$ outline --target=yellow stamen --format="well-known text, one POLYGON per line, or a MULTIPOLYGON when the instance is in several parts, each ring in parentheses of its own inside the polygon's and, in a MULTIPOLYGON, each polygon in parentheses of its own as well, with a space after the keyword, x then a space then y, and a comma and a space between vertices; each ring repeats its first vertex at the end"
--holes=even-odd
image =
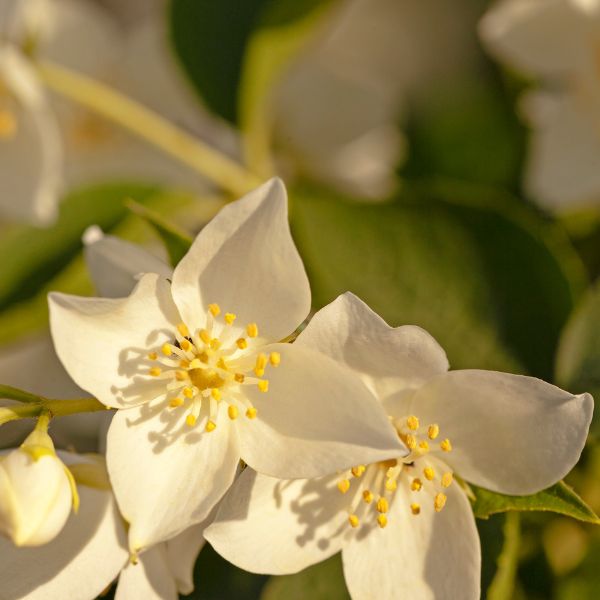
POLYGON ((220 348, 221 344, 220 340, 216 338, 214 338, 210 340, 210 348, 213 350, 217 350, 220 348))
POLYGON ((258 335, 258 327, 256 323, 251 323, 247 325, 246 330, 248 336, 252 338, 256 338, 258 335))
POLYGON ((353 515, 349 515, 348 520, 352 528, 357 528, 360 522, 358 518, 355 514, 351 514, 353 515))
POLYGON ((251 407, 247 409, 246 413, 246 417, 250 419, 252 419, 256 418, 258 412, 256 408, 252 407, 251 407))
POLYGON ((225 321, 227 325, 232 325, 236 318, 236 315, 232 313, 226 313, 224 317, 225 321))
POLYGON ((185 371, 176 371, 175 376, 176 380, 180 381, 184 381, 185 380, 188 378, 187 372, 185 371))
POLYGON ((260 380, 257 385, 259 390, 264 393, 268 392, 269 386, 269 380, 260 380))
POLYGON ((161 351, 166 357, 171 356, 172 352, 172 349, 170 344, 166 343, 162 345, 161 351))
POLYGON ((388 478, 385 483, 385 486, 386 490, 391 491, 395 491, 397 488, 397 483, 396 479, 388 478))
POLYGON ((377 517, 377 521, 380 528, 385 528, 388 522, 388 520, 385 514, 381 514, 377 517))
POLYGON ((188 369, 190 365, 190 362, 186 360, 182 360, 179 362, 179 366, 183 369, 188 369))
POLYGON ((159 357, 158 356, 156 352, 151 352, 148 354, 148 358, 151 360, 155 360, 159 357))
POLYGON ((447 497, 444 493, 440 492, 441 493, 436 494, 434 501, 434 507, 436 512, 440 512, 444 507, 446 503, 447 497))
POLYGON ((408 417, 406 422, 407 426, 410 430, 415 431, 419 428, 419 420, 416 416, 412 415, 408 417))
POLYGON ((437 438, 439 434, 439 427, 437 424, 433 424, 428 427, 428 435, 429 439, 433 440, 437 438))
POLYGON ((198 358, 194 358, 189 364, 189 368, 193 370, 194 369, 200 369, 204 366, 203 365, 202 361, 198 358))
POLYGON ((442 486, 446 488, 450 486, 452 484, 453 480, 453 475, 451 472, 448 472, 444 473, 441 480, 442 486))
POLYGON ((243 383, 245 380, 245 375, 240 373, 236 373, 234 376, 235 381, 239 383, 243 383))
POLYGON ((184 337, 188 337, 189 335, 189 330, 187 326, 183 323, 181 323, 177 325, 177 329, 180 334, 184 337))
POLYGON ((350 486, 350 481, 347 479, 341 479, 337 484, 338 490, 343 494, 344 494, 349 490, 350 486))
POLYGON ((180 346, 182 350, 187 351, 191 348, 191 346, 190 342, 186 339, 185 339, 180 342, 180 346))
POLYGON ((192 388, 188 387, 184 387, 183 392, 183 394, 186 398, 191 399, 194 397, 194 393, 192 388))
POLYGON ((247 348, 248 344, 247 345, 247 340, 244 338, 239 338, 236 342, 237 347, 242 350, 247 348))
POLYGON ((188 414, 186 418, 186 424, 190 427, 196 426, 195 425, 197 420, 195 416, 191 414, 188 414))
POLYGON ((217 388, 212 388, 211 390, 211 394, 212 398, 218 401, 221 399, 221 393, 219 389, 217 388))
POLYGON ((357 465, 359 466, 352 467, 351 471, 354 477, 360 477, 365 472, 366 468, 364 465, 357 465))
POLYGON ((238 413, 238 408, 234 405, 230 405, 228 408, 228 415, 231 420, 235 420, 238 416, 239 412, 238 413))
POLYGON ((219 305, 215 303, 213 303, 208 305, 208 309, 213 316, 214 317, 218 316, 220 314, 221 310, 219 305))
POLYGON ((183 399, 179 397, 175 397, 169 401, 169 406, 172 408, 176 408, 182 405, 183 405, 184 401, 183 399))
POLYGON ((440 447, 442 451, 446 452, 450 452, 452 450, 452 446, 449 439, 445 438, 440 444, 440 447))
POLYGON ((202 341, 206 344, 209 345, 211 341, 210 335, 206 329, 203 329, 199 331, 199 336, 202 341))
POLYGON ((417 442, 415 436, 411 434, 407 434, 405 437, 405 441, 406 445, 410 450, 414 450, 417 446, 417 442))
POLYGON ((149 374, 154 377, 157 377, 161 375, 162 371, 160 367, 153 367, 149 369, 149 374))
POLYGON ((430 481, 434 480, 435 474, 434 469, 431 467, 426 467, 423 471, 423 473, 426 479, 430 481))
POLYGON ((224 358, 221 357, 217 362, 217 367, 222 369, 224 370, 228 370, 228 367, 224 359, 224 358))
POLYGON ((362 494, 363 498, 363 500, 367 503, 371 503, 373 499, 373 493, 369 490, 364 490, 362 494))
POLYGON ((257 376, 260 377, 264 375, 264 371, 267 364, 267 356, 263 353, 259 353, 256 360, 254 371, 257 376))
POLYGON ((279 365, 281 361, 281 356, 279 352, 271 352, 269 357, 269 361, 271 365, 275 367, 279 366, 279 365))
POLYGON ((380 513, 387 513, 389 509, 389 504, 386 498, 382 497, 380 497, 377 502, 376 507, 377 511, 380 513))
POLYGON ((420 505, 417 503, 412 503, 410 506, 412 514, 415 515, 419 515, 420 513, 420 505))
POLYGON ((210 420, 209 420, 206 425, 205 429, 207 432, 211 432, 215 430, 216 428, 216 424, 214 421, 210 420))
POLYGON ((410 485, 412 491, 420 491, 422 488, 422 482, 419 478, 415 478, 411 483, 411 487, 410 485))
POLYGON ((419 442, 419 448, 425 452, 429 450, 429 445, 427 441, 426 440, 422 440, 424 441, 419 442))

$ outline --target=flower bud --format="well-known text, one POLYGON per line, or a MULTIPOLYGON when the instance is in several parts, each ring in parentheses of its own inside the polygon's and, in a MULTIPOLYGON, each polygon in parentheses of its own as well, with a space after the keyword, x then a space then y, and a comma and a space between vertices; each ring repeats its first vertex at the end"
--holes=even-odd
POLYGON ((47 433, 36 429, 25 441, 22 446, 0 457, 0 533, 8 537, 18 546, 35 546, 44 544, 50 541, 61 531, 69 516, 72 505, 76 504, 76 492, 72 484, 72 477, 61 460, 57 457, 51 440, 47 433))

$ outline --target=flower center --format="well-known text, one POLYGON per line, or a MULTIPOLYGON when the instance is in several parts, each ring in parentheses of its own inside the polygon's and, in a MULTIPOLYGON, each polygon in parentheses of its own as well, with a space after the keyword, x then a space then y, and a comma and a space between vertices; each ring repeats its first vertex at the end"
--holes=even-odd
POLYGON ((191 427, 201 424, 208 433, 216 429, 217 416, 221 406, 226 406, 229 419, 234 420, 242 413, 249 419, 257 418, 258 411, 244 392, 244 386, 257 386, 260 392, 267 393, 270 382, 264 376, 267 366, 276 367, 281 363, 280 353, 272 352, 268 355, 259 351, 254 342, 258 335, 258 326, 254 323, 248 324, 245 329, 246 336, 237 337, 233 333, 236 314, 226 312, 220 319, 221 309, 217 304, 209 304, 205 327, 191 332, 185 323, 178 324, 172 343, 166 343, 147 355, 150 364, 147 372, 152 377, 165 381, 165 398, 168 411, 181 410, 186 412, 186 424, 191 427))
POLYGON ((388 522, 388 513, 399 485, 404 485, 412 498, 408 508, 414 516, 420 515, 422 501, 428 499, 433 502, 435 512, 440 512, 446 504, 447 496, 442 490, 449 487, 453 481, 453 474, 439 455, 452 451, 450 440, 446 438, 439 441, 440 427, 434 423, 422 429, 418 417, 411 415, 405 418, 392 420, 399 436, 410 451, 406 457, 379 462, 367 466, 359 465, 342 474, 337 484, 338 489, 343 495, 351 491, 348 512, 348 521, 352 528, 358 527, 363 519, 375 516, 379 528, 385 528, 388 522), (430 459, 425 458, 428 453, 432 455, 430 459))

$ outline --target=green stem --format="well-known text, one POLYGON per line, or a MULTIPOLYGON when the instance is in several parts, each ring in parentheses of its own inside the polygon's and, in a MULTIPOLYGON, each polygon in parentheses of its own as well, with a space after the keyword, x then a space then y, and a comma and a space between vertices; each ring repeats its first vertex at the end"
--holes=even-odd
POLYGON ((15 420, 39 417, 43 425, 45 418, 49 419, 53 417, 64 416, 80 413, 101 411, 107 409, 107 407, 94 398, 85 398, 81 399, 51 400, 42 400, 36 403, 25 404, 16 406, 0 407, 0 425, 15 420))
POLYGON ((0 383, 0 398, 4 399, 8 399, 15 400, 19 402, 30 403, 37 403, 43 400, 43 398, 35 394, 6 385, 0 383))
POLYGON ((64 96, 83 105, 156 146, 198 172, 235 196, 242 195, 260 185, 261 181, 258 177, 210 146, 172 124, 153 111, 126 96, 95 80, 48 61, 42 61, 37 64, 38 74, 48 87, 64 96))

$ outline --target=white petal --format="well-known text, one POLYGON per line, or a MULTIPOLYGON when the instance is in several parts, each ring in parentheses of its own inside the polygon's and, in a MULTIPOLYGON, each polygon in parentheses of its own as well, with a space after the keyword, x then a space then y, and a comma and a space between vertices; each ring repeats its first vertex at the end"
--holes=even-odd
POLYGON ((573 7, 573 2, 562 0, 505 0, 490 10, 480 22, 479 31, 482 39, 488 48, 494 55, 528 74, 546 76, 571 72, 582 68, 593 52, 586 47, 586 35, 592 27, 591 21, 586 23, 587 18, 573 7))
POLYGON ((50 319, 52 335, 57 353, 64 366, 75 382, 108 406, 130 406, 144 402, 156 396, 164 387, 164 383, 158 383, 146 376, 148 366, 145 360, 150 344, 155 347, 173 339, 175 327, 181 321, 171 298, 169 282, 153 273, 143 276, 130 297, 125 299, 86 298, 55 293, 49 294, 50 319))
POLYGON ((0 78, 11 94, 6 108, 15 120, 15 132, 0 140, 0 177, 2 181, 2 196, 0 200, 0 213, 11 219, 24 220, 40 225, 48 225, 56 216, 61 183, 62 151, 58 124, 49 104, 48 98, 27 61, 11 48, 5 46, 0 49, 0 78))
POLYGON ((265 376, 269 381, 269 391, 263 394, 254 386, 244 386, 244 391, 258 411, 258 417, 252 420, 242 419, 237 420, 240 435, 242 459, 258 472, 281 478, 306 478, 317 477, 359 464, 365 464, 407 454, 380 404, 352 371, 328 357, 310 349, 292 344, 275 344, 264 348, 264 352, 278 351, 281 356, 281 365, 268 369, 265 376))
POLYGON ((200 233, 189 251, 176 268, 173 277, 173 297, 188 327, 201 327, 206 318, 207 308, 210 303, 219 303, 222 309, 237 314, 236 324, 257 323, 261 337, 273 341, 277 341, 292 333, 308 314, 310 307, 310 291, 308 281, 302 262, 293 242, 289 228, 285 187, 280 179, 272 179, 240 200, 225 207, 200 233))
POLYGON ((190 527, 175 537, 166 542, 166 558, 172 576, 175 580, 179 593, 186 595, 191 593, 194 589, 194 567, 199 553, 205 544, 204 531, 207 524, 211 521, 210 515, 205 521, 195 526, 190 527))
POLYGON ((129 534, 131 550, 137 550, 172 537, 189 527, 204 520, 232 483, 239 460, 239 446, 235 429, 231 427, 225 411, 220 411, 215 431, 208 433, 199 428, 190 429, 185 425, 181 408, 176 412, 154 412, 146 406, 118 411, 114 417, 108 434, 107 462, 111 482, 123 516, 131 523, 129 534))
POLYGON ((155 273, 167 278, 172 277, 172 269, 162 260, 138 245, 110 235, 104 235, 98 227, 91 227, 84 234, 85 247, 84 252, 86 264, 98 293, 102 297, 116 298, 129 296, 136 284, 138 275, 146 273, 155 273))
POLYGON ((348 529, 347 512, 348 497, 341 494, 336 486, 338 475, 315 479, 281 480, 259 474, 247 468, 235 482, 220 504, 215 521, 207 528, 205 536, 214 549, 228 561, 249 572, 279 575, 293 573, 326 559, 341 549, 348 529))
POLYGON ((423 489, 417 497, 421 507, 420 515, 413 515, 409 507, 417 494, 409 492, 406 481, 398 488, 388 516, 388 525, 383 529, 374 526, 367 535, 360 535, 360 530, 342 551, 345 580, 353 600, 384 598, 388 600, 399 600, 409 597, 415 600, 451 599, 456 600, 477 600, 480 596, 480 546, 475 521, 468 501, 461 489, 454 485, 446 490, 448 498, 445 508, 439 514, 434 511, 432 498, 423 489))
POLYGON ((354 294, 347 292, 315 314, 306 328, 296 340, 296 344, 311 347, 346 365, 358 374, 382 402, 393 393, 417 388, 429 379, 448 370, 448 362, 444 351, 430 334, 416 326, 391 327, 354 294))
POLYGON ((534 493, 553 484, 565 476, 577 462, 586 440, 593 409, 593 399, 589 394, 573 395, 538 379, 488 371, 467 370, 451 372, 430 382, 414 395, 413 412, 425 423, 438 423, 440 428, 440 439, 449 437, 453 449, 442 458, 468 481, 498 492, 521 495, 534 493))
POLYGON ((165 544, 159 544, 141 555, 137 565, 129 563, 121 573, 114 600, 178 600, 178 596, 175 582, 168 568, 165 544))
POLYGON ((64 529, 51 543, 37 548, 16 549, 9 541, 0 538, 0 579, 2 583, 0 594, 2 600, 24 599, 29 600, 86 600, 97 597, 117 575, 128 559, 125 530, 111 494, 79 485, 80 507, 77 515, 72 514, 64 529))

